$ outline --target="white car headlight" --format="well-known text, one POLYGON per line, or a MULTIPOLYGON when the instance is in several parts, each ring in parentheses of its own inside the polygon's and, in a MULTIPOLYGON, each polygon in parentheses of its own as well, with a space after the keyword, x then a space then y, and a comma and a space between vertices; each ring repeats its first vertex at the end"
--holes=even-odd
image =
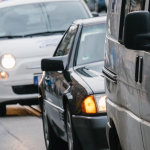
POLYGON ((98 112, 106 112, 106 99, 105 101, 106 95, 96 94, 98 95, 94 95, 96 102, 98 112))
POLYGON ((2 56, 1 60, 1 64, 3 68, 7 69, 11 69, 15 66, 16 62, 15 58, 10 54, 6 54, 2 56))

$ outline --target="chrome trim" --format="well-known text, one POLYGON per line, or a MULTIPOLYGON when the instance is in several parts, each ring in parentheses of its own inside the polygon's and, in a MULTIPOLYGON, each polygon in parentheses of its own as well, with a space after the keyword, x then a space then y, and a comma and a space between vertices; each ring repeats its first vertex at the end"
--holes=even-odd
POLYGON ((115 75, 103 67, 102 70, 105 77, 110 81, 117 84, 117 75, 115 75))
POLYGON ((40 69, 42 67, 40 66, 28 66, 30 67, 26 67, 26 69, 40 69))
POLYGON ((114 79, 118 78, 116 77, 118 76, 114 74, 110 72, 110 71, 103 67, 102 69, 105 74, 114 79))
POLYGON ((104 73, 104 76, 110 81, 114 83, 118 83, 117 82, 116 80, 113 80, 110 78, 104 73))
POLYGON ((120 44, 118 41, 109 35, 110 36, 106 35, 106 38, 109 40, 113 41, 115 43, 120 44))
POLYGON ((61 111, 62 112, 64 112, 64 109, 61 108, 52 103, 45 99, 44 98, 45 102, 46 102, 55 108, 61 111))
POLYGON ((106 117, 106 115, 98 116, 91 117, 87 116, 82 116, 72 115, 72 118, 82 119, 86 119, 91 120, 89 119, 93 120, 101 118, 106 117))

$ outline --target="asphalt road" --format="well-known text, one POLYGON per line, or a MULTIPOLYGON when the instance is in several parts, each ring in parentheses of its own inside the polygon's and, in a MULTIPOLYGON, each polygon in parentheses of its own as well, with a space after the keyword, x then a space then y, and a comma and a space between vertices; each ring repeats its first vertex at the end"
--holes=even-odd
POLYGON ((29 108, 28 110, 28 106, 24 107, 20 105, 8 105, 7 108, 7 116, 5 117, 0 117, 0 150, 46 150, 44 141, 43 130, 42 121, 40 113, 32 111, 32 108, 29 108))

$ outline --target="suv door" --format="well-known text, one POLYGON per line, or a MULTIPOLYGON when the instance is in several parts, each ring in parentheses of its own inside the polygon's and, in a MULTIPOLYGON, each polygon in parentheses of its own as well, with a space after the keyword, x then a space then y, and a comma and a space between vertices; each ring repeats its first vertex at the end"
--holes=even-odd
POLYGON ((135 75, 136 61, 138 61, 139 51, 137 51, 126 49, 123 43, 124 28, 124 24, 125 16, 131 11, 144 9, 142 5, 139 6, 139 0, 131 0, 121 1, 119 0, 117 3, 116 13, 110 9, 110 5, 109 5, 107 25, 107 32, 105 48, 105 67, 103 71, 105 75, 105 84, 107 99, 107 110, 112 113, 108 113, 108 118, 111 118, 115 124, 120 141, 123 149, 128 150, 136 150, 134 149, 142 150, 144 149, 143 145, 141 128, 140 122, 142 121, 137 118, 140 117, 140 113, 139 84, 135 80, 135 75), (117 23, 119 19, 120 27, 117 23), (115 107, 117 109, 112 109, 115 107), (128 144, 132 142, 132 144, 128 144))
MULTIPOLYGON (((55 127, 59 127, 60 128, 55 130, 57 131, 59 130, 60 133, 57 134, 61 134, 61 130, 65 131, 64 117, 64 109, 61 104, 62 104, 62 100, 63 92, 69 87, 69 83, 65 80, 64 76, 64 72, 60 71, 48 71, 50 72, 46 72, 45 79, 47 83, 46 84, 46 99, 50 105, 49 106, 48 104, 49 108, 47 108, 49 118, 50 118, 55 125, 56 123, 55 127), (59 109, 54 109, 57 108, 59 109)), ((64 57, 64 59, 67 64, 68 57, 68 54, 72 47, 75 36, 77 30, 77 26, 73 25, 68 29, 68 30, 61 41, 53 57, 65 56, 64 57)), ((63 134, 62 136, 64 136, 63 134)))

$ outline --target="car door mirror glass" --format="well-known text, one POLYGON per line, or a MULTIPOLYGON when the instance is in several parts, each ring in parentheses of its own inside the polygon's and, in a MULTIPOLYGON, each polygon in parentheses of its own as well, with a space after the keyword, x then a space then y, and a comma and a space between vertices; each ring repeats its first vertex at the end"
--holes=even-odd
POLYGON ((148 12, 142 11, 138 11, 140 12, 135 12, 129 13, 126 17, 125 21, 124 34, 124 43, 125 47, 129 49, 140 50, 150 50, 150 28, 149 30, 150 22, 150 18, 149 20, 150 13, 148 12))
POLYGON ((64 67, 62 59, 58 59, 55 57, 48 59, 42 59, 41 63, 41 67, 42 71, 63 71, 64 69, 64 67))

